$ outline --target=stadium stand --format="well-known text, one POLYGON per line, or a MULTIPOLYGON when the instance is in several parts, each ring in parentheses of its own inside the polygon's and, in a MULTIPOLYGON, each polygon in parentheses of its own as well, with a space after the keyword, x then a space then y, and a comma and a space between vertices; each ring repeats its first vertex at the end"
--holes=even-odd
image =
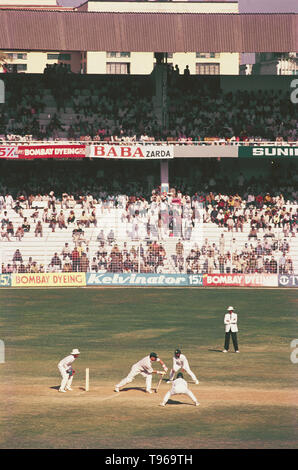
MULTIPOLYGON (((297 239, 297 205, 295 188, 288 182, 285 192, 286 200, 281 192, 273 195, 267 192, 240 191, 232 194, 224 194, 217 191, 199 191, 194 194, 185 194, 173 188, 168 194, 160 193, 159 189, 154 189, 149 197, 126 195, 120 190, 108 192, 103 186, 95 193, 78 190, 76 194, 50 192, 42 195, 29 195, 23 190, 13 197, 6 186, 6 197, 0 196, 0 213, 2 256, 2 272, 48 272, 68 270, 102 272, 142 272, 229 273, 278 272, 282 274, 297 272, 298 264, 297 239), (21 252, 22 260, 14 259, 17 248, 21 252)), ((57 181, 58 170, 51 182, 57 181)), ((44 184, 49 185, 52 178, 47 179, 44 184)), ((64 176, 65 187, 67 182, 64 176)))
POLYGON ((168 129, 161 130, 156 118, 152 98, 154 90, 154 84, 150 76, 83 76, 70 73, 64 70, 35 76, 17 76, 7 79, 6 93, 7 97, 0 116, 0 132, 2 140, 23 140, 26 135, 28 140, 68 140, 128 142, 143 141, 171 141, 182 144, 195 143, 211 138, 222 142, 253 141, 277 141, 296 142, 298 138, 298 123, 294 105, 283 90, 267 90, 222 92, 218 81, 211 81, 212 86, 204 85, 194 77, 185 84, 182 75, 177 86, 169 86, 169 118, 168 129))
MULTIPOLYGON (((57 271, 207 273, 298 273, 297 220, 297 172, 291 161, 268 162, 264 173, 264 161, 259 167, 241 162, 222 162, 217 158, 204 158, 170 162, 170 192, 161 193, 158 162, 142 162, 141 167, 135 162, 73 162, 58 161, 0 162, 0 247, 2 272, 52 272, 57 271)), ((35 140, 48 141, 71 140, 122 143, 172 140, 178 145, 194 144, 208 139, 217 140, 223 144, 236 144, 240 141, 272 141, 292 143, 297 140, 298 131, 294 105, 277 90, 220 93, 217 78, 210 82, 212 86, 196 86, 195 80, 177 82, 169 86, 169 128, 161 131, 155 119, 152 97, 154 87, 151 77, 85 76, 75 75, 62 68, 45 71, 43 76, 10 76, 6 81, 6 103, 1 107, 0 128, 2 144, 35 140)))

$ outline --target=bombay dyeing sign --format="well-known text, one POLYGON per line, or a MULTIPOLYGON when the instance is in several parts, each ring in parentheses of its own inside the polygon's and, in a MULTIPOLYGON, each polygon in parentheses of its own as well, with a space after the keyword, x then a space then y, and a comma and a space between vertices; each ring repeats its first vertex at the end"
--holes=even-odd
POLYGON ((84 158, 86 151, 86 146, 81 144, 74 144, 76 145, 68 144, 64 144, 62 145, 30 145, 18 146, 17 154, 19 159, 45 158, 84 158))
POLYGON ((238 149, 238 157, 266 157, 270 158, 274 157, 287 158, 293 158, 298 157, 298 146, 240 146, 238 149))
POLYGON ((148 145, 100 145, 90 146, 89 151, 89 157, 94 158, 117 159, 167 159, 174 158, 174 149, 172 145, 148 145))

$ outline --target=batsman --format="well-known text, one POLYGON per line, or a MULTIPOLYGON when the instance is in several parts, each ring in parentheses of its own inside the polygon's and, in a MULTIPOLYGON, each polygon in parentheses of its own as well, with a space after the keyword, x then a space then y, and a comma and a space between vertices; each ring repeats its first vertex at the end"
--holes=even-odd
POLYGON ((122 387, 127 384, 133 381, 136 376, 140 373, 146 380, 146 393, 152 393, 151 387, 152 381, 152 374, 155 373, 163 376, 168 370, 165 364, 158 356, 155 352, 151 352, 150 354, 139 361, 132 366, 130 371, 128 375, 117 384, 114 389, 115 392, 119 392, 120 387, 122 387), (152 362, 159 362, 162 367, 165 371, 157 371, 152 368, 152 362))
POLYGON ((68 390, 70 391, 72 390, 71 386, 73 378, 73 375, 75 372, 72 367, 72 364, 77 357, 79 356, 80 352, 78 349, 73 349, 70 355, 62 359, 58 364, 58 368, 61 374, 62 378, 61 384, 59 390, 59 392, 61 392, 65 393, 67 389, 68 390))

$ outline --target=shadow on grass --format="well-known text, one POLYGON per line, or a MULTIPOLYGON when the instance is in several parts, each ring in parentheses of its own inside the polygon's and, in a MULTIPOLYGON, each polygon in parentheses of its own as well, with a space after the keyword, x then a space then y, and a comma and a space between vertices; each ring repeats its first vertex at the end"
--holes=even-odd
POLYGON ((138 387, 128 387, 120 389, 120 392, 124 392, 125 390, 125 392, 134 390, 139 391, 143 391, 141 392, 146 393, 146 390, 144 388, 138 387))
POLYGON ((193 403, 186 402, 182 402, 175 400, 169 399, 167 403, 166 402, 166 406, 169 405, 185 405, 194 406, 193 403))
POLYGON ((208 351, 213 352, 218 352, 222 353, 222 349, 208 349, 208 351))

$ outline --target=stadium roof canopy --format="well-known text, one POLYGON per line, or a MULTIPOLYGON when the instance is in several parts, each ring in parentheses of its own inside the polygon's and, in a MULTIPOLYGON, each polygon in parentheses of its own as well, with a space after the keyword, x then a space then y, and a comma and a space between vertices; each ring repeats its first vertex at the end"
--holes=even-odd
POLYGON ((78 51, 119 51, 142 52, 288 52, 298 51, 298 14, 232 14, 160 13, 118 13, 20 10, 4 9, 0 11, 0 50, 78 51))

